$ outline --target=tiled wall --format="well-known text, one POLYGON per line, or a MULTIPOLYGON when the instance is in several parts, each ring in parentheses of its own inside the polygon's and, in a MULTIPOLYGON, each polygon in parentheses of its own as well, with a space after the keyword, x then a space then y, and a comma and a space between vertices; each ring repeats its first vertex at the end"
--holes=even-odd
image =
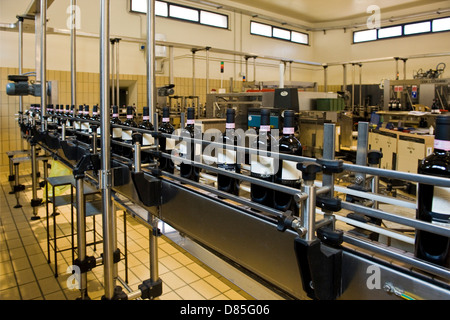
MULTIPOLYGON (((6 151, 16 150, 20 149, 22 145, 16 115, 19 109, 19 98, 6 95, 6 89, 8 75, 14 75, 19 73, 17 68, 0 68, 0 139, 1 143, 0 148, 0 171, 8 170, 8 159, 6 155, 6 151)), ((77 104, 86 104, 92 106, 99 103, 99 73, 78 72, 77 75, 77 104)), ((54 104, 70 104, 71 98, 71 85, 70 72, 66 71, 57 71, 49 70, 47 73, 47 81, 58 81, 58 103, 54 104)), ((142 108, 146 103, 146 76, 138 75, 121 75, 119 80, 130 81, 136 84, 137 94, 137 106, 138 112, 142 112, 142 108)), ((192 78, 179 78, 175 77, 175 95, 188 96, 192 95, 192 78)), ((206 79, 196 79, 196 93, 200 98, 201 103, 205 103, 206 99, 206 79)), ((28 109, 30 104, 40 103, 40 97, 23 96, 24 111, 28 109)), ((169 84, 169 78, 162 76, 156 76, 156 86, 159 87, 169 84)), ((210 79, 210 89, 219 89, 221 81, 214 79, 210 79)), ((229 81, 225 80, 222 85, 228 90, 229 86, 229 81)), ((235 82, 236 90, 240 86, 240 82, 235 82)), ((25 142, 23 147, 28 148, 28 144, 25 142)), ((30 72, 35 70, 24 70, 24 72, 30 72)))

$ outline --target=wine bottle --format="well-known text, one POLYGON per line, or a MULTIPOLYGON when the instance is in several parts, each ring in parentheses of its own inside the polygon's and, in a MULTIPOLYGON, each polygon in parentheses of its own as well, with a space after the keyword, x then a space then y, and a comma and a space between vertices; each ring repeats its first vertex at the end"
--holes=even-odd
MULTIPOLYGON (((227 109, 226 118, 226 128, 225 132, 223 136, 223 149, 219 150, 218 156, 217 163, 218 168, 224 169, 231 172, 240 173, 240 165, 237 164, 237 153, 233 148, 238 144, 237 137, 235 134, 235 110, 230 108, 231 109, 227 109)), ((225 175, 218 174, 218 190, 226 192, 235 195, 239 195, 239 180, 225 175)))
MULTIPOLYGON (((85 120, 90 120, 90 114, 89 109, 90 109, 89 105, 85 105, 84 108, 83 114, 81 118, 85 120)), ((88 122, 82 122, 81 125, 81 131, 86 133, 90 131, 90 123, 88 122)))
MULTIPOLYGON (((201 137, 199 130, 195 125, 195 108, 187 108, 187 122, 185 128, 181 130, 181 136, 195 138, 201 137)), ((195 155, 200 153, 201 144, 197 144, 192 141, 188 142, 184 141, 180 144, 181 148, 180 153, 180 157, 184 157, 188 160, 195 161, 195 155), (188 148, 190 148, 190 157, 188 157, 188 148)), ((198 183, 199 179, 200 169, 188 163, 182 162, 180 165, 180 176, 184 178, 192 180, 198 183)))
MULTIPOLYGON (((270 151, 272 144, 277 143, 269 131, 271 130, 270 123, 270 110, 266 109, 261 109, 260 127, 257 141, 253 142, 251 146, 252 149, 258 149, 258 155, 252 153, 250 157, 251 172, 251 176, 260 179, 270 182, 274 182, 275 168, 274 157, 269 157, 264 153, 270 151)), ((273 190, 256 184, 251 183, 251 201, 271 207, 273 207, 273 190)))
MULTIPOLYGON (((81 130, 81 123, 80 119, 82 119, 84 113, 83 109, 83 105, 79 105, 79 108, 76 114, 74 113, 75 120, 74 123, 74 130, 79 131, 81 130)), ((75 113, 75 110, 74 111, 75 113)))
MULTIPOLYGON (((150 116, 149 107, 143 107, 143 117, 142 122, 137 126, 141 129, 144 129, 150 131, 154 131, 154 127, 152 123, 150 121, 150 116)), ((142 136, 142 146, 147 146, 154 145, 155 142, 153 136, 149 133, 143 133, 142 136)), ((141 154, 141 159, 142 163, 147 163, 151 162, 152 158, 152 157, 148 152, 142 151, 141 154)))
MULTIPOLYGON (((295 112, 291 110, 286 110, 284 113, 284 120, 283 133, 279 140, 279 152, 292 155, 302 156, 302 146, 299 140, 295 136, 295 112)), ((292 161, 280 160, 278 170, 275 176, 275 182, 293 188, 300 189, 302 173, 296 167, 297 163, 292 161)), ((283 212, 290 210, 294 215, 299 216, 299 209, 292 195, 276 191, 274 193, 274 208, 283 212)))
MULTIPOLYGON (((100 118, 98 110, 98 105, 94 105, 93 108, 92 116, 90 119, 91 121, 95 121, 96 123, 95 125, 97 128, 96 132, 98 137, 100 137, 101 129, 100 118)), ((90 129, 90 132, 92 132, 92 129, 90 129)), ((92 124, 91 125, 92 127, 92 124)))
MULTIPOLYGON (((122 125, 122 123, 120 119, 119 120, 119 115, 118 106, 113 106, 112 117, 110 122, 111 124, 111 132, 112 140, 114 140, 120 142, 122 141, 122 128, 114 127, 114 125, 122 125)), ((112 143, 112 152, 120 155, 122 151, 122 146, 112 143)))
MULTIPOLYGON (((138 128, 137 124, 134 119, 134 112, 133 107, 129 106, 127 108, 127 117, 126 121, 123 122, 123 126, 124 126, 130 127, 130 129, 123 129, 122 132, 122 138, 123 142, 130 144, 132 144, 132 137, 133 131, 131 128, 138 128)), ((131 158, 133 157, 133 151, 131 148, 123 147, 122 157, 131 158)))
MULTIPOLYGON (((418 184, 418 205, 416 215, 417 219, 450 228, 450 188, 446 188, 420 183, 418 184)), ((450 179, 450 116, 438 116, 436 119, 436 125, 434 149, 434 153, 419 162, 418 173, 446 178, 450 179)), ((416 230, 415 253, 416 257, 420 258, 438 265, 450 268, 450 238, 421 230, 416 230)))
MULTIPOLYGON (((171 125, 170 120, 170 111, 169 107, 164 107, 163 110, 162 122, 159 126, 158 131, 165 134, 172 134, 175 130, 173 126, 171 125)), ((170 138, 162 137, 159 139, 160 151, 166 153, 170 153, 175 147, 175 140, 170 138)), ((166 171, 173 174, 174 172, 174 164, 172 160, 168 158, 164 157, 160 157, 159 161, 161 170, 166 171)))

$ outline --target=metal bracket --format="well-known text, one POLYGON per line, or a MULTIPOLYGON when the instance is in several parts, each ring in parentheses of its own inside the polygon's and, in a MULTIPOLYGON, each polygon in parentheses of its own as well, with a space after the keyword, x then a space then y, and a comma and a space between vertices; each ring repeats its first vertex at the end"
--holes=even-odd
POLYGON ((100 170, 99 173, 99 187, 101 190, 105 190, 111 188, 112 186, 112 174, 111 170, 100 170))
POLYGON ((141 291, 142 293, 141 298, 144 299, 149 299, 151 300, 162 295, 162 280, 160 279, 154 281, 151 279, 145 281, 138 287, 141 291))

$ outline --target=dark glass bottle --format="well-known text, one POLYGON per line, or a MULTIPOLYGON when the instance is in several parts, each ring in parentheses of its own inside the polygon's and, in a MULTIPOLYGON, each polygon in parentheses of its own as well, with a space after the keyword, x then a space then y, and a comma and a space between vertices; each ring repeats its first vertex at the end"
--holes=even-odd
MULTIPOLYGON (((82 119, 86 120, 90 120, 90 113, 89 109, 90 109, 89 105, 85 105, 84 108, 83 114, 81 118, 82 119)), ((82 120, 81 127, 81 131, 86 133, 90 131, 90 123, 88 122, 83 122, 82 120)))
MULTIPOLYGON (((192 138, 197 138, 201 139, 201 133, 195 125, 195 108, 187 108, 187 123, 184 129, 181 130, 181 136, 189 136, 192 138)), ((180 165, 180 176, 184 178, 192 180, 196 182, 199 182, 200 169, 190 164, 182 162, 180 165)), ((187 157, 187 160, 195 161, 198 154, 198 148, 202 146, 192 141, 186 145, 186 148, 190 148, 190 158, 187 154, 183 154, 183 153, 183 149, 180 153, 180 157, 187 157)), ((187 152, 187 150, 184 151, 187 152)))
MULTIPOLYGON (((278 144, 280 153, 290 154, 291 155, 302 156, 302 146, 299 140, 295 136, 295 112, 291 110, 286 110, 284 113, 284 120, 283 133, 279 140, 278 144)), ((297 163, 280 159, 279 162, 278 170, 275 176, 275 182, 293 188, 300 189, 301 183, 301 172, 296 167, 297 163)), ((295 201, 291 195, 277 191, 274 191, 274 208, 281 211, 286 211, 290 210, 294 215, 299 216, 299 209, 297 206, 295 201)))
MULTIPOLYGON (((227 109, 226 118, 226 128, 225 132, 223 136, 223 141, 224 145, 221 151, 218 156, 217 163, 218 168, 224 169, 231 172, 240 173, 240 166, 237 162, 237 152, 232 148, 238 144, 237 137, 235 133, 235 110, 230 108, 231 109, 227 109)), ((239 180, 225 175, 218 174, 218 190, 236 195, 239 195, 239 180)))
MULTIPOLYGON (((123 126, 126 126, 132 128, 137 128, 138 126, 134 119, 134 112, 133 107, 129 106, 127 108, 127 117, 126 121, 123 122, 123 126)), ((122 132, 122 138, 123 142, 127 143, 132 144, 132 138, 133 130, 131 129, 123 129, 122 132)), ((133 157, 133 151, 131 148, 123 147, 122 157, 131 158, 133 157)))
MULTIPOLYGON (((120 119, 119 120, 119 115, 118 106, 113 106, 112 109, 113 109, 110 124, 111 122, 111 134, 112 140, 114 140, 120 142, 122 141, 122 128, 118 128, 113 126, 116 125, 122 125, 122 123, 120 119)), ((112 152, 120 155, 122 151, 122 146, 112 143, 112 152)))
MULTIPOLYGON (((153 125, 150 121, 150 112, 149 107, 143 107, 143 117, 142 121, 139 125, 138 128, 150 131, 154 131, 154 127, 153 125)), ((153 136, 149 133, 142 133, 142 146, 147 146, 154 145, 154 140, 153 136)), ((147 152, 143 151, 142 153, 141 151, 141 159, 142 163, 147 163, 151 162, 152 158, 152 156, 147 152)))
POLYGON ((70 130, 75 130, 75 119, 74 121, 75 115, 75 107, 76 106, 72 105, 70 110, 68 124, 68 128, 72 129, 70 130))
MULTIPOLYGON (((450 188, 445 188, 419 183, 418 188, 418 207, 416 213, 416 218, 420 220, 447 227, 450 227, 450 188)), ((418 173, 450 179, 450 116, 438 116, 436 119, 436 124, 434 152, 419 163, 418 169, 418 173)), ((450 268, 450 238, 425 231, 416 230, 415 253, 416 257, 420 258, 438 265, 450 268)))
MULTIPOLYGON (((270 182, 274 182, 275 170, 275 165, 273 157, 268 157, 264 152, 271 151, 271 145, 277 142, 270 133, 271 128, 270 125, 270 110, 266 109, 261 109, 261 116, 259 132, 257 140, 250 146, 253 149, 258 149, 258 155, 254 154, 250 154, 251 176, 260 179, 270 182)), ((273 207, 273 190, 256 184, 251 184, 251 200, 257 203, 265 205, 269 207, 273 207)))
MULTIPOLYGON (((158 129, 159 132, 166 134, 172 134, 175 130, 173 126, 171 125, 170 120, 170 111, 169 107, 163 107, 163 114, 162 121, 158 129)), ((168 138, 162 137, 159 139, 160 149, 161 152, 169 153, 173 150, 175 145, 175 140, 168 138)), ((164 157, 160 157, 159 161, 161 170, 166 171, 173 174, 174 172, 174 164, 172 160, 164 157)))
POLYGON ((98 110, 98 105, 94 105, 92 115, 90 119, 91 121, 95 121, 97 123, 93 124, 91 122, 91 128, 90 132, 92 132, 92 125, 93 125, 98 128, 97 129, 96 131, 99 138, 100 136, 101 131, 100 116, 98 110))

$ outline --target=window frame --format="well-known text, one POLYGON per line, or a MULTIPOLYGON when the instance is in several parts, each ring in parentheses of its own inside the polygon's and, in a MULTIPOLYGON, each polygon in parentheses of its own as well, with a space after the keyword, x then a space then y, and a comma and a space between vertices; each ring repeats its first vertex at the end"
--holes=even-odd
POLYGON ((266 38, 271 39, 288 42, 294 44, 309 46, 310 46, 310 36, 308 33, 276 26, 258 21, 250 20, 250 34, 254 36, 258 36, 266 38), (271 28, 271 36, 258 34, 259 33, 253 33, 252 30, 252 23, 260 24, 263 25, 267 26, 271 28), (290 33, 290 38, 289 40, 287 39, 274 36, 274 28, 282 30, 289 31, 290 33), (307 43, 303 43, 295 41, 292 40, 292 32, 293 32, 305 35, 307 39, 307 43))
POLYGON ((352 35, 352 44, 361 44, 371 42, 384 40, 388 40, 402 38, 417 36, 425 35, 434 34, 445 32, 450 32, 450 30, 433 31, 433 21, 448 18, 450 18, 450 16, 442 17, 424 20, 418 21, 399 24, 391 25, 383 27, 377 29, 376 35, 376 39, 372 40, 363 41, 355 42, 355 33, 371 30, 371 29, 358 30, 354 31, 352 35), (423 23, 427 22, 430 24, 430 31, 409 34, 405 34, 405 26, 423 23), (386 37, 380 39, 379 34, 380 29, 390 28, 393 27, 401 27, 401 35, 386 37))
MULTIPOLYGON (((230 30, 230 17, 228 14, 216 12, 188 6, 176 3, 161 0, 156 1, 168 4, 167 5, 167 16, 156 15, 156 17, 175 20, 184 22, 191 23, 203 26, 215 28, 223 30, 230 30), (170 9, 171 6, 175 6, 188 9, 193 10, 198 12, 198 21, 176 17, 171 16, 170 9), (201 22, 201 12, 216 14, 225 17, 226 21, 227 27, 218 26, 207 24, 201 22)), ((143 12, 133 10, 133 2, 138 0, 129 0, 129 12, 139 14, 147 14, 143 12)))

